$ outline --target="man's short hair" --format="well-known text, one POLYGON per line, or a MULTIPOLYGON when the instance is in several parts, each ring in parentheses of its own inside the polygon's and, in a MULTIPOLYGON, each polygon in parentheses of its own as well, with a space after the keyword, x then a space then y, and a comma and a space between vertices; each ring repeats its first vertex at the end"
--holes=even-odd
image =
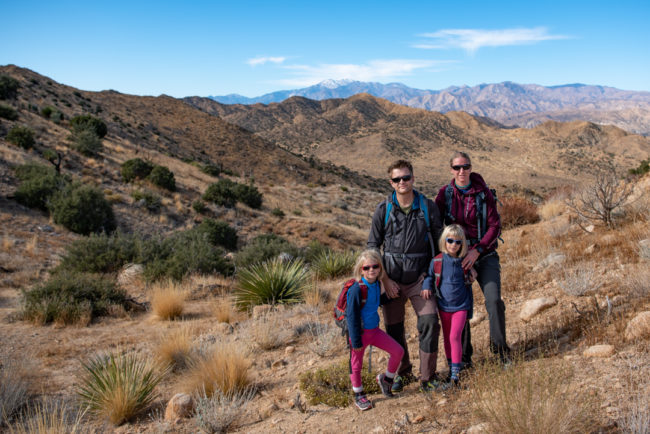
POLYGON ((388 174, 390 175, 394 169, 401 169, 408 168, 410 172, 413 176, 413 167, 411 163, 409 161, 405 160, 398 160, 394 162, 388 167, 388 174))

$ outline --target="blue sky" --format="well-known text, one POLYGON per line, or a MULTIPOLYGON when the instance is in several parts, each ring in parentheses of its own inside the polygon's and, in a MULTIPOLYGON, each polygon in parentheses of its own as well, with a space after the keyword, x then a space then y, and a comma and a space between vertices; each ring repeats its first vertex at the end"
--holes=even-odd
POLYGON ((86 90, 113 90, 138 95, 204 96, 237 93, 251 97, 278 90, 304 87, 328 79, 349 79, 387 83, 396 81, 420 89, 441 89, 450 86, 510 81, 546 85, 574 83, 599 84, 625 89, 650 91, 650 1, 556 1, 535 2, 371 1, 286 2, 238 1, 66 1, 0 0, 0 63, 26 67, 62 83, 86 90))

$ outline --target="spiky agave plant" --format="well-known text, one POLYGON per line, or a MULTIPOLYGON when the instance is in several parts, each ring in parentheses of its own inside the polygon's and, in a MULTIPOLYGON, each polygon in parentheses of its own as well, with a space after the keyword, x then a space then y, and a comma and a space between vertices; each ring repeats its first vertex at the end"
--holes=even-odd
POLYGON ((257 264, 240 271, 238 285, 235 292, 236 305, 242 310, 259 304, 284 304, 297 303, 302 300, 304 290, 308 282, 306 269, 302 260, 298 260, 286 262, 276 258, 261 264, 257 264))
POLYGON ((350 250, 339 252, 328 249, 321 252, 317 256, 312 263, 312 270, 315 276, 320 279, 335 278, 350 274, 354 265, 356 258, 356 254, 354 251, 350 250))
POLYGON ((167 371, 165 370, 157 372, 152 363, 133 354, 117 355, 112 353, 108 355, 99 355, 92 358, 87 362, 82 362, 83 372, 81 383, 78 387, 78 394, 82 403, 90 412, 105 416, 116 426, 127 421, 148 407, 156 397, 154 390, 167 371))

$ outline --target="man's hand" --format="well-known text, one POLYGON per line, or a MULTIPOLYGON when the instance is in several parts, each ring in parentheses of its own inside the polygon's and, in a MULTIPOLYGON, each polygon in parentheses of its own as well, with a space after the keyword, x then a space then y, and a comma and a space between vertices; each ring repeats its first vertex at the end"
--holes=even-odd
POLYGON ((476 270, 473 268, 471 268, 470 273, 470 281, 473 282, 476 280, 478 274, 476 270))
POLYGON ((466 270, 470 269, 474 264, 478 258, 480 254, 476 249, 471 249, 463 259, 462 264, 463 269, 466 270))
POLYGON ((398 297, 400 288, 398 284, 396 283, 391 279, 386 276, 384 280, 382 282, 384 285, 385 291, 388 298, 394 298, 398 297))
POLYGON ((427 300, 431 298, 432 296, 432 291, 430 290, 426 290, 422 289, 420 294, 423 299, 427 300))
POLYGON ((363 347, 358 347, 360 348, 352 348, 352 351, 356 351, 357 352, 363 350, 363 347))

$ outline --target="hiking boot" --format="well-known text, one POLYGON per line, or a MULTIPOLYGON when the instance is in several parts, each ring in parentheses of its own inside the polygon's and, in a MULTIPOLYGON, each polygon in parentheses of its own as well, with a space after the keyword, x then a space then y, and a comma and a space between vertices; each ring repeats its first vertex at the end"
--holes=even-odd
POLYGON ((355 405, 362 411, 368 410, 372 408, 373 407, 371 401, 368 400, 365 394, 355 396, 355 405))
POLYGON ((422 381, 419 390, 422 392, 431 392, 435 391, 438 392, 442 392, 447 390, 451 387, 451 383, 441 379, 436 373, 431 380, 427 381, 422 381))
POLYGON ((405 385, 407 385, 415 381, 415 377, 412 373, 408 373, 403 376, 397 375, 395 377, 391 389, 392 393, 398 393, 402 391, 405 385))
POLYGON ((381 391, 384 396, 391 398, 394 396, 391 390, 392 388, 392 383, 386 380, 386 375, 387 374, 384 373, 377 375, 376 379, 381 391))

